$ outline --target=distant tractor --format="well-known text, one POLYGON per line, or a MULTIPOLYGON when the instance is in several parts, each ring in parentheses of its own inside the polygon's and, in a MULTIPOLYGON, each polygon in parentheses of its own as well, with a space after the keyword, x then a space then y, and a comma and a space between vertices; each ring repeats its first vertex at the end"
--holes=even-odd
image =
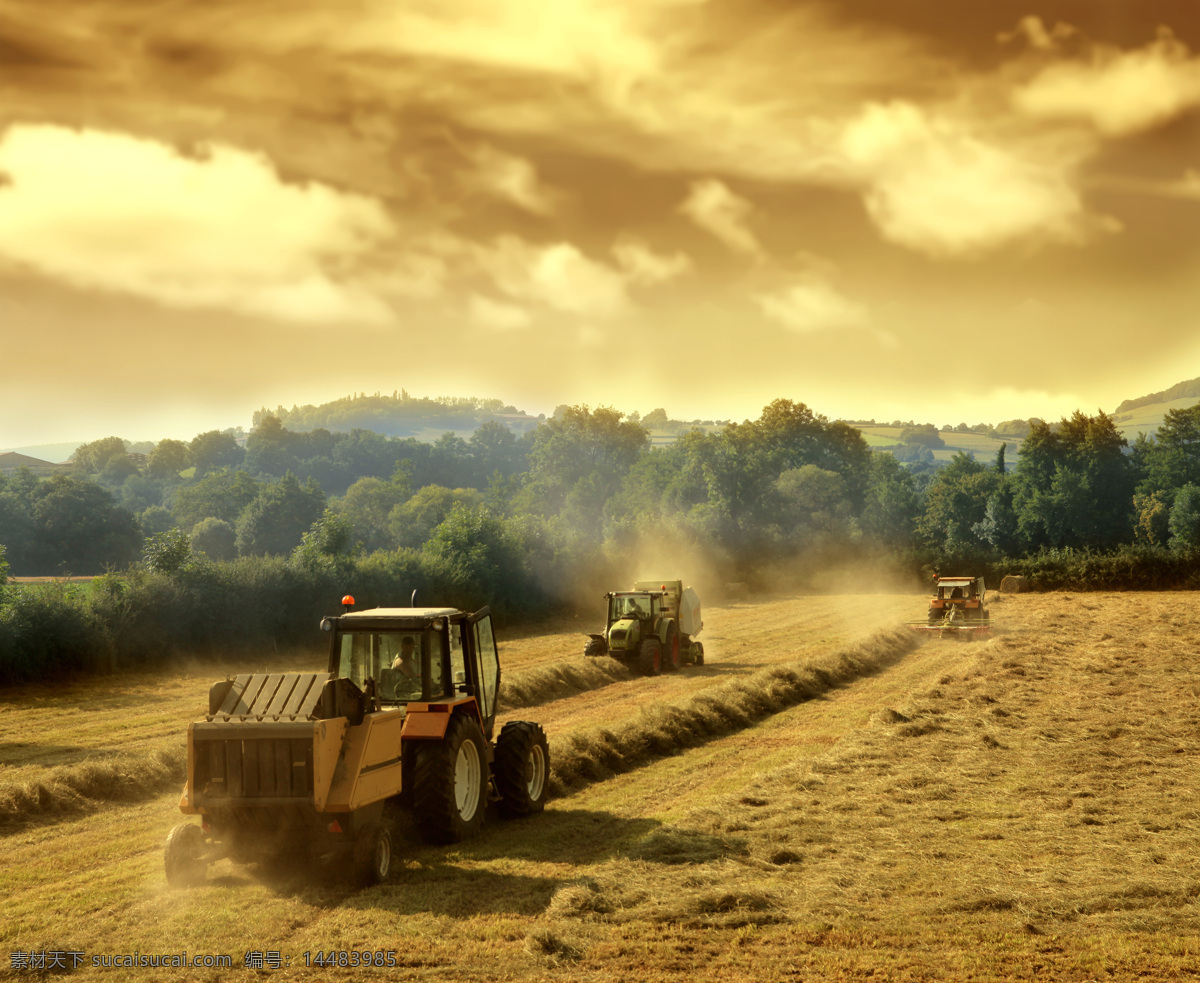
POLYGON ((967 639, 990 636, 992 626, 989 612, 986 607, 986 587, 983 577, 959 576, 934 576, 935 595, 930 599, 926 621, 908 623, 915 630, 937 632, 942 635, 956 635, 967 639))
POLYGON ((182 813, 201 816, 201 823, 176 825, 166 840, 165 865, 168 883, 179 886, 202 880, 208 864, 227 855, 242 861, 276 858, 287 862, 334 853, 349 859, 356 874, 368 884, 383 880, 390 870, 393 848, 389 818, 392 808, 408 808, 424 840, 444 844, 464 840, 478 833, 490 798, 505 816, 523 816, 543 810, 550 764, 546 734, 537 723, 516 721, 505 724, 495 743, 492 739, 501 669, 488 608, 469 614, 453 608, 380 608, 352 612, 353 598, 345 597, 346 613, 321 620, 320 628, 330 634, 328 673, 251 673, 213 684, 206 718, 188 727, 188 779, 180 804, 182 813))
POLYGON ((646 675, 658 675, 662 670, 672 671, 684 664, 702 665, 704 661, 703 645, 693 639, 703 627, 699 598, 691 587, 684 588, 681 580, 669 581, 638 581, 630 591, 609 592, 605 596, 608 603, 607 625, 603 633, 591 633, 584 654, 588 656, 609 656, 639 670, 646 675))

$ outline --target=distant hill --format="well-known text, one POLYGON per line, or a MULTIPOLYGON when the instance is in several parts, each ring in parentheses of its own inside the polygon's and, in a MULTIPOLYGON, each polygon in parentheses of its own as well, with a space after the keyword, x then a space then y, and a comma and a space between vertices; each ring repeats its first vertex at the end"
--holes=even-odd
POLYGON ((66 462, 83 441, 74 441, 67 443, 57 443, 42 445, 33 445, 1 449, 0 453, 7 452, 13 452, 39 459, 44 462, 57 463, 66 462))
POLYGON ((27 468, 35 474, 47 475, 59 472, 72 470, 73 466, 54 462, 17 452, 0 452, 0 473, 16 471, 21 468, 27 468))
POLYGON ((482 399, 471 397, 442 397, 434 399, 410 396, 405 390, 390 394, 354 394, 325 404, 260 409, 252 415, 255 427, 267 414, 277 417, 286 429, 297 431, 309 431, 319 428, 335 431, 347 431, 358 428, 393 436, 419 436, 428 433, 440 434, 445 431, 470 432, 486 421, 495 420, 518 432, 534 428, 540 420, 496 399, 482 399))
POLYGON ((1191 399, 1189 406, 1200 400, 1200 378, 1178 383, 1164 391, 1133 399, 1123 401, 1116 409, 1117 414, 1156 404, 1171 402, 1183 399, 1191 399))
POLYGON ((1167 412, 1174 409, 1185 409, 1200 403, 1200 377, 1177 384, 1161 392, 1123 401, 1113 415, 1115 424, 1125 437, 1132 443, 1138 433, 1151 434, 1160 427, 1167 412))

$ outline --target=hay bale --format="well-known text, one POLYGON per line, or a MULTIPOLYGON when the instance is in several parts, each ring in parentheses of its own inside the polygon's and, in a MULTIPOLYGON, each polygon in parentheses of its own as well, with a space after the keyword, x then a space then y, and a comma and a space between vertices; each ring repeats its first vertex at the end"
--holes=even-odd
POLYGON ((1023 576, 1012 575, 1008 575, 1002 578, 999 590, 1003 593, 1017 593, 1028 592, 1031 588, 1029 579, 1023 576))

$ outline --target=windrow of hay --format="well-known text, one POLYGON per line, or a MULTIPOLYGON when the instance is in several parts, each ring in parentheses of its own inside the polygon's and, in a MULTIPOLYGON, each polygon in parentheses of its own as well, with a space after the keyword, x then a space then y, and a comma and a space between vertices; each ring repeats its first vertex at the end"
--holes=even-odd
POLYGON ((767 717, 894 663, 920 644, 916 634, 899 628, 876 634, 817 663, 782 664, 715 686, 684 702, 644 707, 633 721, 617 728, 603 728, 569 736, 554 750, 550 789, 556 794, 564 794, 721 736, 750 726, 767 717))
POLYGON ((128 802, 145 800, 170 789, 181 787, 187 776, 186 752, 159 750, 145 757, 126 755, 53 769, 43 779, 0 785, 0 827, 21 824, 34 818, 94 811, 102 802, 122 801, 128 802))
POLYGON ((615 660, 605 658, 599 661, 590 661, 583 663, 559 663, 503 677, 498 700, 501 710, 516 710, 600 688, 632 677, 629 669, 615 660))
MULTIPOLYGON (((122 754, 53 769, 35 780, 0 783, 0 827, 27 823, 33 819, 94 811, 102 802, 146 800, 182 784, 186 778, 186 752, 179 750, 159 750, 146 756, 122 754)), ((629 670, 612 659, 597 663, 554 665, 513 675, 504 681, 499 700, 506 709, 517 709, 602 687, 629 677, 629 670)))

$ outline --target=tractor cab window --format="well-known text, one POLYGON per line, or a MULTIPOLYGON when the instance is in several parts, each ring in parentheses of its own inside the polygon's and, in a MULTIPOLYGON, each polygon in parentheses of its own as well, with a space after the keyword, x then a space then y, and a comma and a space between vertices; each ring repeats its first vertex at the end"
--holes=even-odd
POLYGON ((649 617, 651 613, 652 598, 647 597, 617 597, 613 598, 614 610, 614 621, 623 618, 632 618, 643 619, 649 617))
POLYGON ((441 638, 439 632, 412 630, 391 632, 346 632, 341 637, 338 674, 351 680, 361 689, 365 689, 368 678, 376 682, 376 695, 381 704, 392 704, 437 697, 444 694, 444 681, 441 638))
POLYGON ((462 635, 463 627, 461 623, 451 623, 449 627, 449 647, 451 680, 453 684, 453 691, 457 693, 465 692, 467 687, 467 677, 462 635))
POLYGON ((482 716, 487 722, 495 715, 495 704, 499 681, 499 666, 498 655, 493 635, 490 614, 473 622, 471 628, 474 633, 474 647, 477 654, 480 686, 477 695, 482 716))

